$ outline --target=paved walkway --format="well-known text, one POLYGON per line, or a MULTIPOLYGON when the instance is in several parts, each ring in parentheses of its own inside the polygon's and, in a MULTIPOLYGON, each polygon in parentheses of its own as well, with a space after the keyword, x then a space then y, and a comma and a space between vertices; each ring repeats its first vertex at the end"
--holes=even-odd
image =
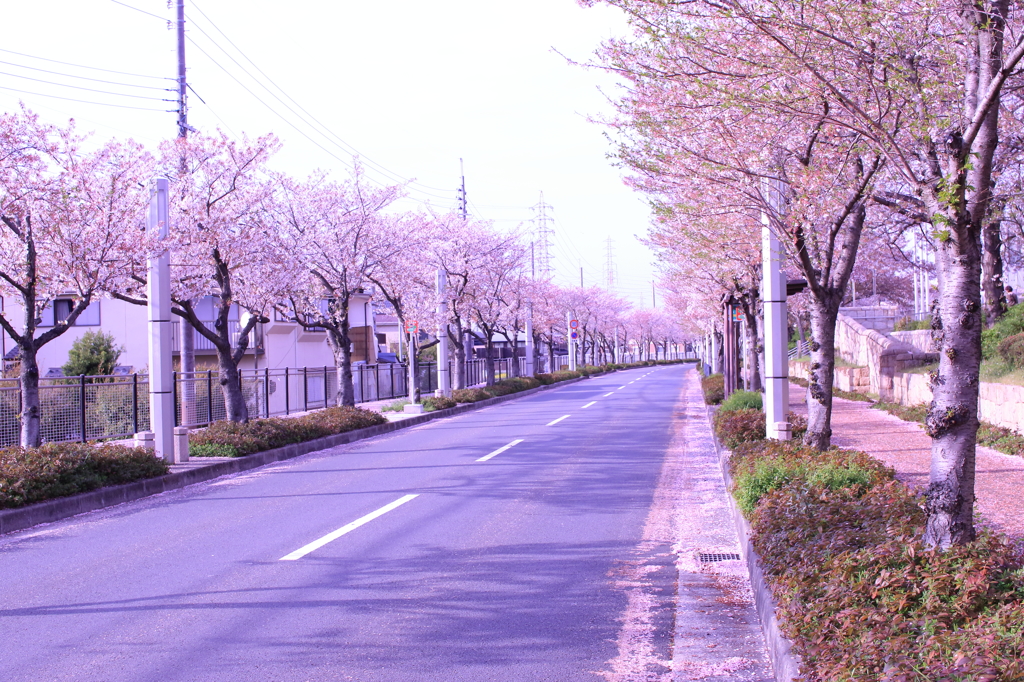
MULTIPOLYGON (((881 410, 871 408, 870 403, 833 398, 833 445, 863 451, 882 461, 896 470, 898 478, 914 488, 923 490, 928 484, 931 450, 931 441, 919 423, 904 421, 881 410)), ((1024 458, 1004 454, 987 447, 977 447, 976 509, 985 523, 1017 539, 1024 539, 1024 502, 1021 495, 1024 490, 1024 458)), ((790 410, 806 416, 805 388, 790 384, 790 410)))

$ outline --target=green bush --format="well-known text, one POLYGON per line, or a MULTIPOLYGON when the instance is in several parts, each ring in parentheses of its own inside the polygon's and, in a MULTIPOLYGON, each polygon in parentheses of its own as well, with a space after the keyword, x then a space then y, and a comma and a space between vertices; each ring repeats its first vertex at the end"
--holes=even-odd
POLYGON ((125 349, 116 345, 116 340, 113 334, 105 333, 101 331, 90 331, 85 333, 75 341, 69 349, 68 360, 62 367, 63 374, 67 377, 83 375, 112 375, 118 360, 125 349))
POLYGON ((491 395, 481 388, 471 388, 469 389, 459 389, 453 390, 452 397, 457 403, 474 403, 492 397, 491 395))
POLYGON ((719 373, 706 376, 701 379, 701 385, 704 396, 705 402, 710 405, 719 404, 724 400, 724 375, 719 373))
POLYGON ((8 447, 0 450, 0 508, 11 508, 88 491, 105 486, 121 484, 166 474, 169 470, 166 462, 155 457, 151 451, 139 448, 108 444, 97 446, 80 443, 50 443, 37 448, 8 447))
POLYGON ((1024 680, 1024 568, 1021 555, 1009 540, 983 529, 975 542, 942 552, 927 550, 920 542, 925 520, 922 504, 888 469, 863 453, 834 449, 822 453, 798 446, 767 442, 741 446, 730 461, 735 481, 763 472, 757 484, 765 488, 748 517, 753 527, 752 540, 778 608, 782 629, 802 659, 802 674, 810 680, 960 680, 1024 680))
POLYGON ((742 410, 751 409, 762 410, 762 397, 760 393, 748 391, 735 391, 726 399, 721 404, 720 411, 742 410))
POLYGON ((997 356, 1000 342, 1012 336, 1024 333, 1024 306, 1019 305, 1011 307, 990 329, 982 330, 982 355, 985 360, 990 360, 997 356))
POLYGON ((563 370, 562 370, 551 373, 544 373, 538 374, 535 378, 543 385, 549 385, 563 381, 584 376, 580 373, 575 371, 563 370))
POLYGON ((424 407, 425 411, 437 411, 454 407, 458 404, 454 399, 444 396, 434 396, 423 399, 422 403, 424 407))
MULTIPOLYGON (((990 447, 1007 454, 1024 457, 1024 436, 1012 430, 990 424, 986 422, 980 422, 976 440, 978 445, 990 447)), ((904 406, 899 404, 879 402, 871 407, 883 410, 906 421, 924 424, 927 417, 927 405, 904 406)))
POLYGON ((241 456, 327 436, 385 423, 386 419, 381 414, 355 407, 330 407, 296 418, 271 418, 254 420, 244 424, 227 421, 216 422, 205 428, 190 435, 190 453, 199 456, 241 456))
POLYGON ((737 409, 724 411, 720 409, 714 416, 714 429, 725 448, 734 449, 741 444, 754 441, 764 440, 766 436, 765 414, 759 409, 737 409))
POLYGON ((1024 333, 1009 336, 1000 341, 997 346, 997 352, 1000 358, 1014 369, 1024 368, 1024 333))
POLYGON ((906 331, 925 330, 931 328, 931 316, 929 315, 920 320, 914 320, 909 317, 904 317, 897 320, 894 326, 894 331, 906 331))

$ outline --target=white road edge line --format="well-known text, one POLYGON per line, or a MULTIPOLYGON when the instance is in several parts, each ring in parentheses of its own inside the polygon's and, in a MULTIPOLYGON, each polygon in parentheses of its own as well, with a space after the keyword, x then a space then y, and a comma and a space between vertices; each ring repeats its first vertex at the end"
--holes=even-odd
POLYGON ((614 392, 610 392, 606 394, 602 397, 607 397, 612 396, 614 392))
POLYGON ((547 424, 545 425, 548 426, 552 426, 566 419, 572 415, 565 415, 563 416, 558 418, 554 420, 547 424))
POLYGON ((508 444, 476 460, 476 462, 484 462, 506 451, 519 443, 523 442, 524 439, 516 439, 508 444))
POLYGON ((597 401, 592 401, 582 407, 581 409, 585 409, 595 404, 596 404, 597 401))
POLYGON ((414 499, 419 494, 410 494, 402 497, 342 527, 308 544, 281 558, 280 561, 294 561, 320 548, 338 538, 414 499))

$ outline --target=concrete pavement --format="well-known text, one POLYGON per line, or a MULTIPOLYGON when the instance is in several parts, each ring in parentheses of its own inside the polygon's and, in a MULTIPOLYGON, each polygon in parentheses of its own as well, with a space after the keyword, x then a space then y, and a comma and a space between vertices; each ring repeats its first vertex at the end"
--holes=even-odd
POLYGON ((710 530, 729 523, 714 516, 724 504, 708 477, 716 471, 692 401, 699 399, 692 367, 671 366, 617 373, 484 409, 0 538, 0 680, 576 680, 765 679, 748 598, 725 561, 710 568, 699 560, 702 548, 730 548, 735 541, 710 530))

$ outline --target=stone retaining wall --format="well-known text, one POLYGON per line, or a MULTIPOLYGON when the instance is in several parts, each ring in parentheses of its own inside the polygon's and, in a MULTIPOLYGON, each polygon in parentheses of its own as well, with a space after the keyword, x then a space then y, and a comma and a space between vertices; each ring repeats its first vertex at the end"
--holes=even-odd
POLYGON ((835 342, 838 355, 851 364, 867 368, 869 380, 868 390, 864 391, 860 388, 842 390, 857 390, 878 395, 883 401, 894 402, 894 376, 906 369, 935 361, 938 357, 934 354, 923 353, 908 345, 877 331, 866 328, 857 321, 840 313, 837 321, 835 342))
POLYGON ((915 330, 913 331, 903 331, 890 333, 891 337, 910 346, 923 353, 937 353, 934 343, 931 330, 915 330))

